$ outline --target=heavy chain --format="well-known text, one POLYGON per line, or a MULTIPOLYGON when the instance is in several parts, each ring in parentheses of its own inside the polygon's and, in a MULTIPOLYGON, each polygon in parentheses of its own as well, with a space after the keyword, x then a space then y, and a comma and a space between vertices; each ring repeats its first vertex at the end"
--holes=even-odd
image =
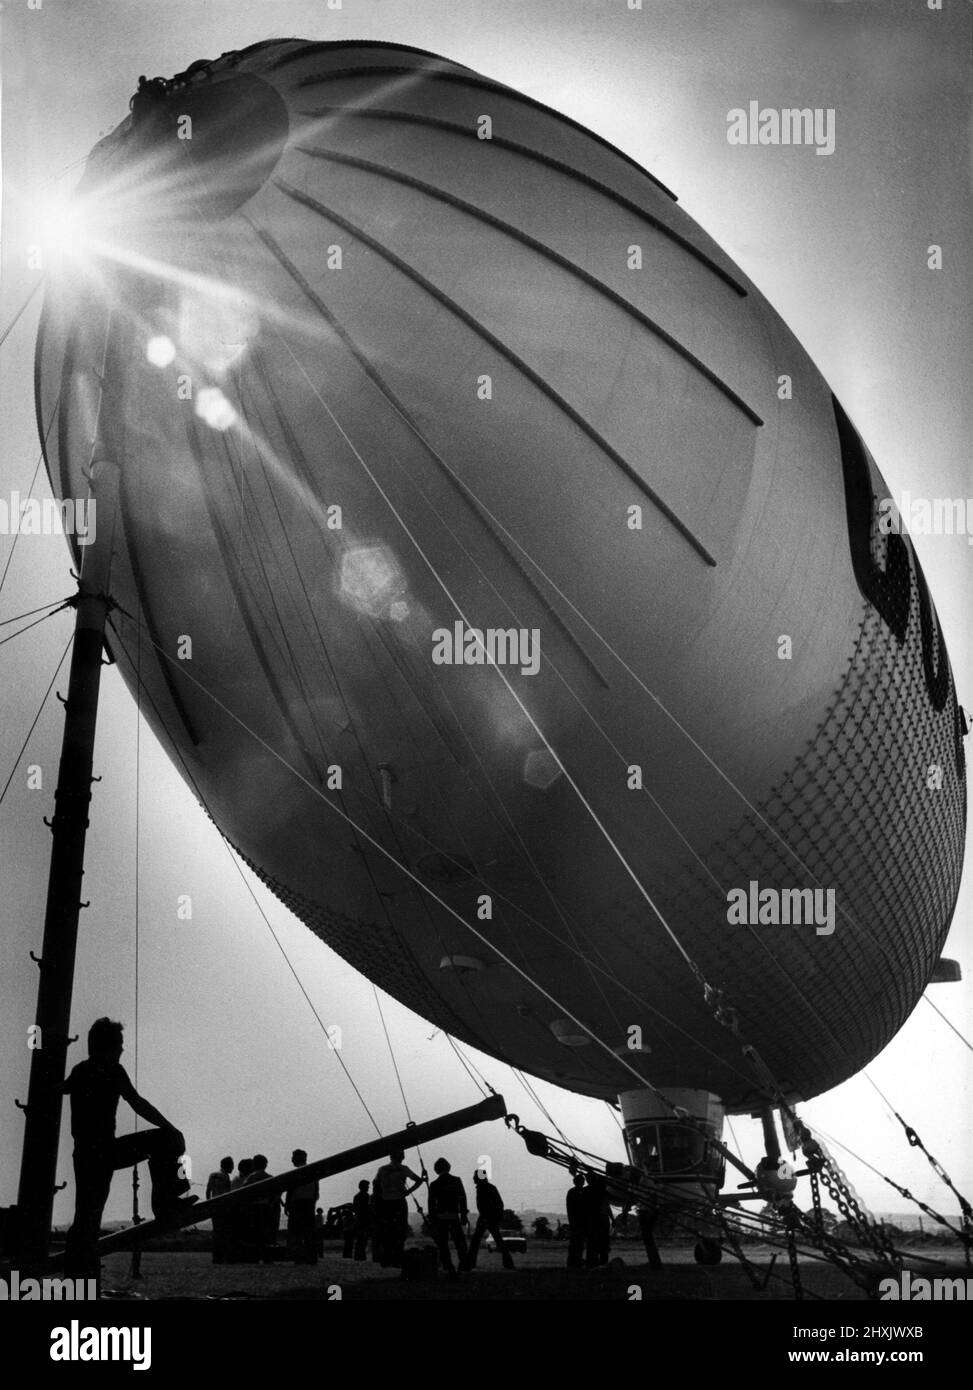
POLYGON ((823 1213, 820 1196, 820 1185, 816 1168, 812 1168, 809 1173, 813 1215, 814 1224, 821 1235, 825 1234, 824 1228, 823 1213))
POLYGON ((873 1272, 867 1263, 862 1260, 843 1242, 813 1227, 812 1219, 795 1207, 800 1225, 807 1235, 810 1243, 814 1245, 868 1295, 872 1297, 874 1290, 873 1272))
MULTIPOLYGON (((873 1288, 873 1280, 868 1266, 855 1255, 844 1243, 829 1235, 824 1228, 824 1216, 821 1203, 819 1174, 823 1165, 823 1155, 812 1154, 807 1156, 812 1198, 812 1213, 807 1215, 795 1207, 800 1223, 809 1236, 811 1241, 849 1277, 865 1291, 871 1295, 873 1288)), ((835 1200, 840 1202, 840 1193, 835 1200)))
POLYGON ((820 1162, 820 1177, 841 1214, 847 1219, 864 1243, 873 1249, 884 1262, 896 1268, 901 1268, 902 1260, 882 1225, 874 1221, 857 1197, 840 1166, 820 1140, 816 1139, 801 1120, 797 1131, 802 1143, 802 1151, 808 1160, 815 1158, 820 1162))
POLYGON ((961 1239, 965 1239, 964 1233, 939 1213, 913 1194, 908 1188, 901 1185, 883 1173, 884 1180, 904 1198, 912 1202, 934 1221, 951 1231, 961 1239))
MULTIPOLYGON (((704 999, 710 1008, 716 1021, 742 1043, 742 1049, 760 1082, 787 1119, 800 1143, 809 1168, 818 1174, 839 1211, 866 1246, 874 1250, 881 1260, 897 1268, 901 1268, 901 1259, 883 1228, 872 1219, 857 1197, 839 1164, 795 1113, 770 1069, 753 1045, 744 1041, 740 1033, 738 1013, 726 999, 724 992, 704 982, 704 999)), ((792 1220, 802 1227, 814 1243, 862 1287, 870 1291, 874 1285, 869 1268, 850 1249, 825 1234, 821 1219, 819 1194, 812 1190, 812 1201, 816 1201, 813 1223, 791 1202, 792 1216, 785 1213, 785 1220, 792 1220)), ((788 1225, 788 1249, 793 1274, 796 1270, 793 1229, 788 1225)))
MULTIPOLYGON (((907 1124, 897 1112, 893 1112, 905 1131, 909 1144, 920 1149, 926 1157, 930 1165, 947 1187, 954 1193, 960 1206, 963 1226, 962 1237, 964 1243, 966 1264, 969 1269, 971 1262, 971 1246, 973 1246, 973 1208, 963 1194, 958 1191, 943 1166, 926 1148, 916 1130, 907 1124)), ((913 1198, 925 1210, 930 1210, 913 1198)))

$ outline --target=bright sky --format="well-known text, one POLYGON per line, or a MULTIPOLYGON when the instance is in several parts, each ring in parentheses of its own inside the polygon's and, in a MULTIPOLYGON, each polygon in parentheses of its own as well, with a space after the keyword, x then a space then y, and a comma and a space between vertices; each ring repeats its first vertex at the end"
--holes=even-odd
MULTIPOLYGON (((430 49, 517 87, 592 127, 649 168, 757 283, 807 348, 865 437, 893 491, 973 498, 971 365, 970 6, 947 0, 941 13, 907 0, 645 0, 640 12, 621 0, 350 0, 333 12, 321 1, 44 0, 37 10, 18 0, 2 14, 3 162, 2 324, 7 325, 38 277, 26 267, 47 193, 70 187, 90 146, 124 117, 139 74, 171 76, 194 60, 273 36, 388 39, 430 49), (822 158, 808 148, 730 147, 725 140, 727 111, 757 98, 762 105, 835 108, 836 153, 822 158), (944 270, 921 271, 931 242, 944 246, 944 270)), ((128 1023, 127 1066, 136 1074, 135 985, 138 942, 137 1086, 187 1134, 197 1181, 222 1157, 265 1152, 278 1172, 296 1145, 315 1157, 367 1140, 374 1132, 286 963, 285 951, 324 1025, 342 1025, 343 1057, 382 1129, 399 1128, 406 1118, 370 985, 253 884, 280 944, 274 941, 221 840, 146 729, 116 671, 105 670, 94 793, 72 1030, 105 1013, 128 1023), (193 922, 176 922, 175 900, 190 893, 193 922)), ((15 1201, 22 1127, 12 1099, 25 1097, 36 970, 27 953, 40 947, 49 838, 41 817, 51 813, 62 717, 52 697, 0 809, 4 918, 0 948, 0 1204, 15 1201), (27 790, 25 763, 42 765, 43 790, 27 790)), ((923 1001, 869 1073, 967 1194, 973 1186, 970 1052, 923 1001)), ((863 1076, 804 1107, 807 1118, 945 1212, 956 1208, 863 1076)), ((441 1034, 391 1000, 382 1000, 411 1114, 419 1120, 473 1102, 478 1094, 441 1034)), ((2 348, 0 498, 28 492, 38 453, 32 401, 32 359, 39 295, 2 348)), ((0 651, 3 698, 0 759, 2 786, 70 634, 70 617, 61 614, 0 651)), ((565 1180, 497 1125, 437 1143, 425 1162, 444 1152, 464 1177, 488 1153, 507 1205, 562 1211, 565 1180)), ((964 536, 915 538, 941 619, 963 703, 973 707, 973 651, 969 630, 973 553, 964 536)), ((60 537, 21 538, 0 596, 0 621, 72 592, 67 547, 60 537)), ((560 1127, 586 1149, 622 1158, 621 1134, 605 1105, 534 1083, 560 1127)), ((970 857, 947 953, 962 960, 965 982, 929 991, 939 1008, 970 1035, 970 857)), ((473 1054, 488 1079, 529 1124, 548 1127, 507 1067, 473 1054)), ((901 1199, 851 1158, 846 1171, 874 1211, 901 1210, 901 1199)), ((738 1119, 732 1125, 749 1161, 759 1156, 757 1125, 738 1119)), ((324 1184, 324 1205, 350 1197, 359 1173, 324 1184)), ((106 1217, 130 1211, 128 1184, 117 1179, 106 1217)), ((71 1186, 56 1202, 56 1221, 69 1219, 71 1186)), ((71 1157, 65 1128, 59 1178, 69 1178, 71 1157)), ((12 543, 0 535, 0 574, 12 543)), ((36 495, 50 495, 42 472, 36 495)))

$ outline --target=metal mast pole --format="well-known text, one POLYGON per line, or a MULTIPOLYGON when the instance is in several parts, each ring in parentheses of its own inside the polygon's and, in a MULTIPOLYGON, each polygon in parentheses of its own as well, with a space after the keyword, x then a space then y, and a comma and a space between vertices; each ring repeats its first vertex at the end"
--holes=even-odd
POLYGON ((47 1260, 55 1186, 78 927, 104 633, 111 602, 109 591, 119 474, 116 464, 99 460, 89 471, 95 506, 95 539, 82 550, 72 657, 52 829, 53 836, 35 1022, 38 1031, 32 1053, 15 1231, 18 1268, 27 1273, 39 1270, 47 1260))

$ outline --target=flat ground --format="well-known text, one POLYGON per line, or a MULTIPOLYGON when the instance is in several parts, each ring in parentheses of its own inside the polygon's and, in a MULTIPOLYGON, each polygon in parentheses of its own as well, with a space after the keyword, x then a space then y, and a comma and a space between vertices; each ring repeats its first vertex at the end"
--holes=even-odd
MULTIPOLYGON (((296 1267, 285 1262, 268 1265, 214 1265, 208 1252, 144 1252, 141 1280, 130 1279, 130 1255, 117 1252, 103 1261, 102 1297, 174 1299, 324 1300, 338 1296, 347 1300, 628 1300, 632 1284, 639 1286, 643 1300, 747 1300, 792 1299, 786 1254, 779 1255, 765 1289, 756 1290, 738 1260, 726 1255, 721 1266, 704 1268, 695 1264, 691 1248, 663 1248, 664 1269, 653 1272, 645 1263, 641 1245, 621 1243, 612 1254, 623 1263, 589 1272, 566 1269, 564 1242, 529 1240, 526 1252, 515 1256, 516 1270, 503 1271, 499 1256, 481 1253, 478 1269, 451 1283, 441 1271, 433 1282, 403 1282, 397 1270, 385 1270, 370 1261, 358 1263, 343 1259, 336 1248, 327 1248, 317 1267, 296 1267)), ((858 1301, 865 1295, 852 1281, 830 1265, 804 1259, 800 1273, 808 1295, 831 1300, 858 1301)), ((913 1270, 928 1276, 965 1273, 952 1252, 946 1257, 937 1252, 935 1265, 917 1257, 913 1270)), ((774 1251, 754 1245, 745 1254, 766 1275, 774 1251)))

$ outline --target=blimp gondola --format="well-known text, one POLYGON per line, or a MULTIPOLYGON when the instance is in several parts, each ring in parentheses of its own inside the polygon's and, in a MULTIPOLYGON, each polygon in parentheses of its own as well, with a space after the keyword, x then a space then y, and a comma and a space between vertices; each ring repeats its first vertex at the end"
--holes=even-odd
POLYGON ((128 117, 91 152, 75 201, 78 234, 47 289, 36 357, 36 414, 56 495, 84 498, 106 460, 118 468, 117 501, 91 544, 112 546, 109 653, 202 806, 243 859, 310 930, 382 988, 456 1038, 574 1092, 621 1101, 632 1161, 657 1173, 699 1171, 698 1128, 664 1137, 665 1098, 718 1134, 723 1114, 766 1109, 769 1077, 787 1102, 813 1097, 861 1070, 901 1028, 935 970, 957 898, 965 832, 964 722, 934 606, 909 537, 881 524, 887 488, 861 437, 814 364, 758 289, 655 179, 614 146, 544 105, 450 60, 396 44, 272 41, 139 84, 128 117))

